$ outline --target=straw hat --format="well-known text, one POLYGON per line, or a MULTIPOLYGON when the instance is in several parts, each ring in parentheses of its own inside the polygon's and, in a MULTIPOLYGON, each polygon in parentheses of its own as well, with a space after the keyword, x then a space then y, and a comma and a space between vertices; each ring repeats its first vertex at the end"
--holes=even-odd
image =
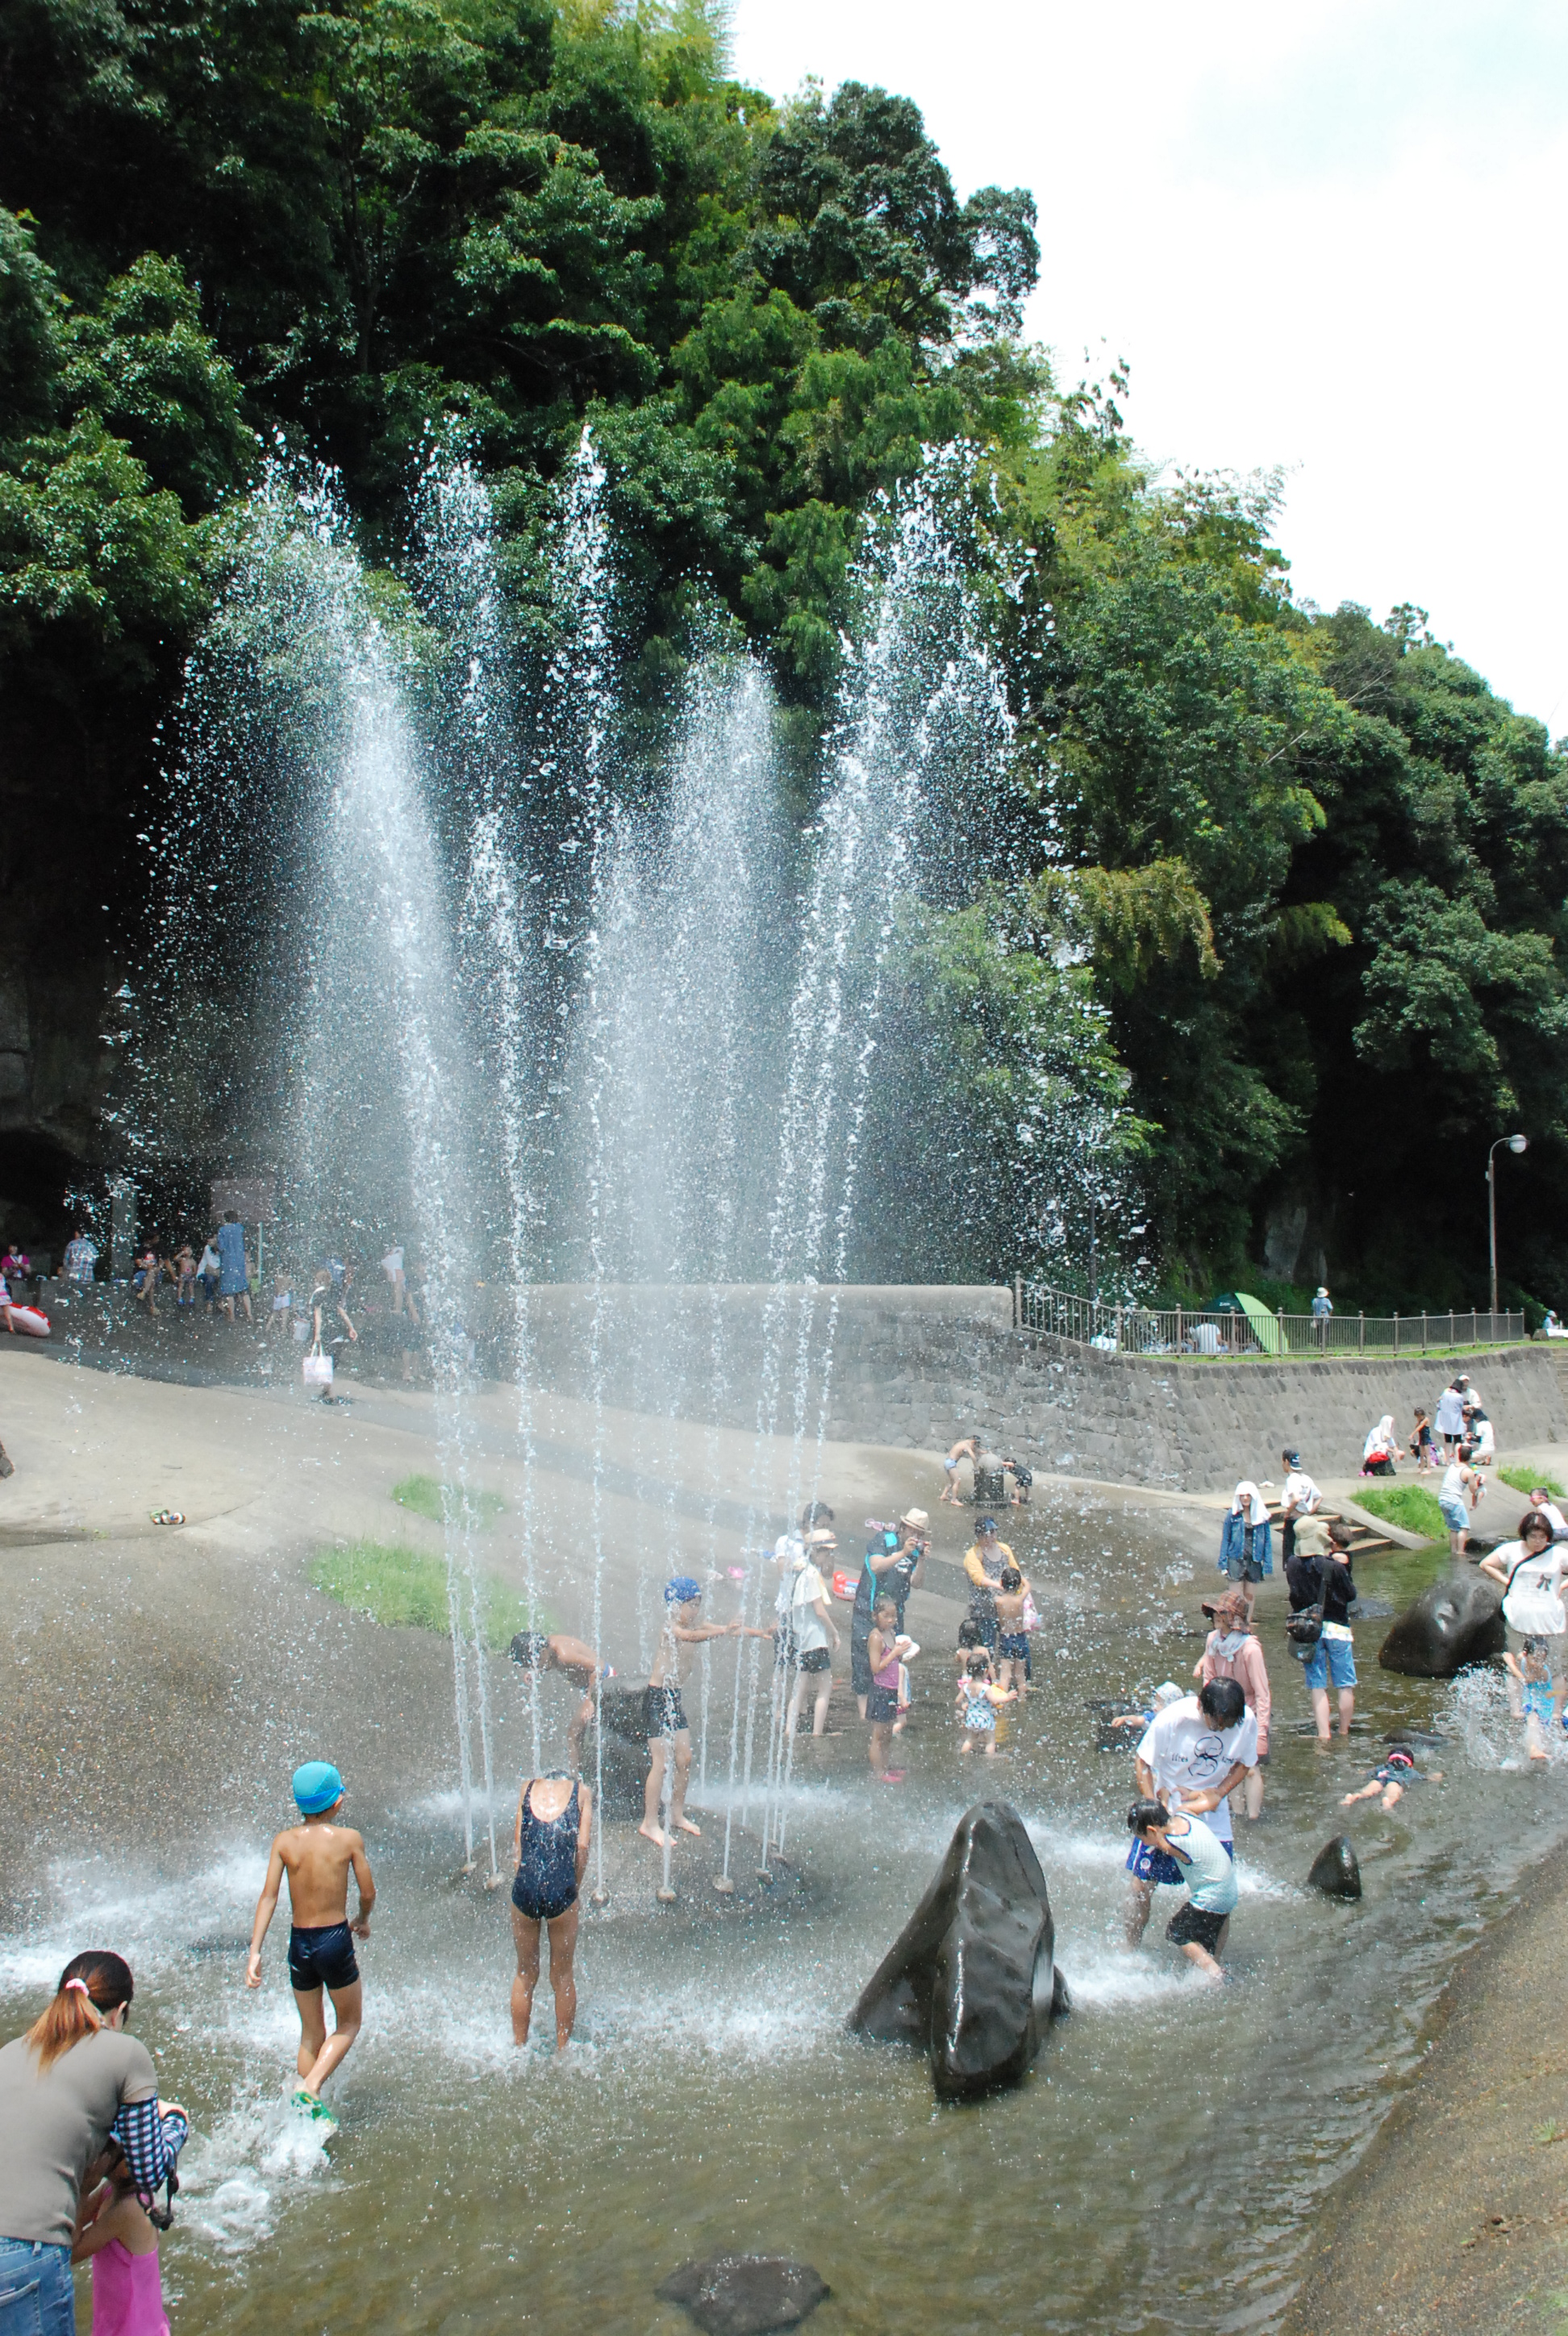
POLYGON ((900 1524, 911 1526, 920 1531, 929 1529, 930 1521, 928 1513, 917 1507, 902 1513, 898 1521, 900 1524))

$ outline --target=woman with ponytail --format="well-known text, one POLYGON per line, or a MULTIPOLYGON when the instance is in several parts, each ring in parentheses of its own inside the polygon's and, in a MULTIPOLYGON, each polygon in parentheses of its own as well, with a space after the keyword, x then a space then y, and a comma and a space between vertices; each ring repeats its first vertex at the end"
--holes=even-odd
POLYGON ((122 2151, 138 2196, 145 2205, 170 2170, 190 2130, 186 2113, 175 2103, 159 2103, 154 2065, 145 2046, 123 2032, 133 1993, 132 1972, 119 1954, 98 1950, 76 1956, 64 1969, 54 1998, 28 2032, 0 2049, 0 2336, 24 2330, 32 2336, 75 2336, 70 2256, 83 2179, 112 2135, 122 2151))

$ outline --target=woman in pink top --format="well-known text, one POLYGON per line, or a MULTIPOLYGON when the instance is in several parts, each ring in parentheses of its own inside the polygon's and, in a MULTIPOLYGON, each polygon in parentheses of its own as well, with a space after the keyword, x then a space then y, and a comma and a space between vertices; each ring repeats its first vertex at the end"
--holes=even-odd
POLYGON ((114 2144, 100 2164, 107 2174, 102 2188, 93 2192, 91 2168, 71 2257, 73 2263, 92 2259, 93 2336, 170 2336, 161 2294, 157 2231, 135 2195, 134 2178, 122 2154, 114 2144))
POLYGON ((1193 1674, 1202 1685, 1220 1677, 1233 1679, 1242 1689, 1247 1708, 1255 1716, 1258 1730, 1258 1762, 1232 1796, 1232 1813, 1255 1821, 1261 1815, 1264 1792, 1263 1767, 1267 1760, 1272 1699, 1261 1644, 1251 1630, 1244 1593, 1239 1591, 1227 1594, 1204 1611, 1212 1614, 1215 1624, 1193 1674))

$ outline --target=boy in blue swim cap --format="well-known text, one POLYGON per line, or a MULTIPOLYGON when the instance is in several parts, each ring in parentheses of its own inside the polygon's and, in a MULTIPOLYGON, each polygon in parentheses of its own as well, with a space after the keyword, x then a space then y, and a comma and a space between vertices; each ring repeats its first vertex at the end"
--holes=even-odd
POLYGON ((698 1616, 703 1586, 693 1577, 678 1575, 668 1580, 663 1592, 666 1618, 647 1690, 646 1718, 651 1765, 645 1790, 645 1815, 638 1833, 663 1850, 667 1841, 657 1819, 667 1763, 673 1755, 670 1829, 700 1837, 700 1827, 687 1817, 685 1806, 691 1766, 690 1733, 680 1691, 688 1658, 684 1650, 717 1638, 746 1635, 772 1639, 772 1631, 734 1623, 705 1622, 698 1616))
POLYGON ((261 1985, 261 1948, 278 1903, 283 1875, 288 1876, 292 1916, 287 1961, 302 2030, 296 2068, 301 2081, 293 2099, 314 2117, 335 2128, 336 2123, 319 2097, 326 2078, 341 2064, 357 2037, 362 2019, 362 1988, 353 1940, 367 1938, 375 1893, 362 1836, 338 1822, 346 1795, 341 1775, 331 1763, 313 1759, 295 1770, 291 1787, 303 1821, 278 1834, 272 1844, 266 1880, 256 1911, 245 1982, 253 1989, 261 1985), (347 1918, 346 1888, 351 1868, 358 1887, 358 1909, 352 1924, 347 1918), (322 1987, 332 1995, 336 2023, 332 2037, 326 2036, 322 1987))

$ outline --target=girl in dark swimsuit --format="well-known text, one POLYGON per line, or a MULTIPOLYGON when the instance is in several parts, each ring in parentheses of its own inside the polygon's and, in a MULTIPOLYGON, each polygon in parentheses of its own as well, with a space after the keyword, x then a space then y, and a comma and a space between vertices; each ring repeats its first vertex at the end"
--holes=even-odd
POLYGON ((579 1781, 559 1776, 526 1779, 520 1798, 513 1841, 518 1868, 511 1893, 518 1970, 511 1987, 511 2008, 514 2041, 521 2046, 528 2041, 534 1990, 540 1975, 541 1924, 549 1933, 550 1982, 554 1998, 558 2049, 569 2044, 577 2010, 573 1962, 579 1920, 578 1891, 587 1864, 592 1818, 590 1788, 579 1781))

